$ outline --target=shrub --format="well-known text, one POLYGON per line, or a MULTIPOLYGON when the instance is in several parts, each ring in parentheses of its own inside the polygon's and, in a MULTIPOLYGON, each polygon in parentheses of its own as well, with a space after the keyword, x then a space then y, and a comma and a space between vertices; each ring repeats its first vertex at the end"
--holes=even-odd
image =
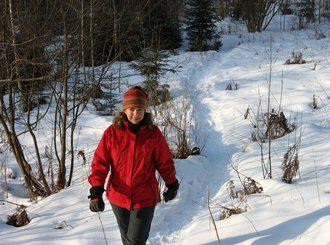
POLYGON ((292 64, 304 64, 307 62, 303 59, 302 58, 302 53, 299 51, 293 51, 290 59, 286 60, 285 64, 287 65, 292 64))
POLYGON ((285 116, 283 112, 281 110, 280 112, 273 109, 269 114, 265 112, 265 117, 267 122, 266 125, 267 125, 265 135, 268 139, 276 139, 282 137, 287 134, 291 132, 295 129, 295 125, 289 125, 285 116))
POLYGON ((30 220, 27 214, 26 210, 26 206, 22 205, 20 205, 17 209, 15 213, 13 215, 9 216, 7 221, 6 224, 11 225, 17 227, 25 226, 25 225, 29 224, 30 220))
POLYGON ((238 172, 237 172, 239 176, 241 183, 243 187, 242 189, 238 189, 235 185, 233 180, 230 180, 227 184, 227 191, 229 195, 229 196, 233 202, 231 207, 227 207, 220 205, 221 207, 220 216, 220 220, 222 220, 228 218, 232 215, 235 214, 239 214, 247 211, 248 205, 246 201, 247 196, 252 194, 261 193, 263 190, 262 186, 256 181, 249 177, 245 177, 242 181, 238 172), (234 203, 235 200, 235 205, 234 203))

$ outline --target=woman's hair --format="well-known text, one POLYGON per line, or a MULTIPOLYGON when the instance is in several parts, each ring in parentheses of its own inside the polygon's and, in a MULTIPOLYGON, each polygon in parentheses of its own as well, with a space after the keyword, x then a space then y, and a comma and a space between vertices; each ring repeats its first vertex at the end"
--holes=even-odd
MULTIPOLYGON (((125 126, 123 122, 128 120, 126 114, 122 111, 118 113, 117 114, 113 120, 113 126, 116 128, 121 129, 125 129, 125 126)), ((146 126, 151 127, 153 124, 152 114, 146 111, 144 117, 142 121, 143 121, 143 125, 148 125, 146 126)))

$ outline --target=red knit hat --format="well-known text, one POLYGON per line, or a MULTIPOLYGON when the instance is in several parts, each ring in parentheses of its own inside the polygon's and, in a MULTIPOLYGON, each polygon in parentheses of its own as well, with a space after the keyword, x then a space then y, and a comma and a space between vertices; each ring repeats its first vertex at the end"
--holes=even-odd
POLYGON ((144 91, 142 87, 138 86, 132 86, 128 91, 124 93, 123 104, 123 110, 125 110, 128 108, 141 108, 146 109, 147 105, 147 100, 148 96, 146 92, 144 91))

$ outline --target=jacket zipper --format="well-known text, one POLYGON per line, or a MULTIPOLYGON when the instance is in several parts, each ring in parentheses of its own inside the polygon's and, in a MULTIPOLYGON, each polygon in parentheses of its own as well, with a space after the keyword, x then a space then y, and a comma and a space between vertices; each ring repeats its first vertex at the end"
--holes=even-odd
POLYGON ((134 134, 134 149, 132 162, 131 171, 131 178, 130 180, 131 184, 130 182, 131 190, 131 202, 130 209, 133 209, 133 182, 133 172, 135 164, 135 159, 136 149, 136 145, 138 136, 138 132, 137 134, 134 134))

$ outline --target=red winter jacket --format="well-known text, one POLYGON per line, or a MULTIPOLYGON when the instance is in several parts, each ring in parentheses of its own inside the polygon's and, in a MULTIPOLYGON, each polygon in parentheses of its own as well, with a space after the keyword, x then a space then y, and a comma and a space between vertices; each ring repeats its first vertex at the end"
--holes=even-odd
POLYGON ((120 129, 112 124, 106 129, 94 154, 92 165, 92 171, 88 178, 89 182, 92 186, 104 186, 109 172, 110 172, 106 188, 106 196, 111 203, 129 210, 138 208, 154 206, 159 202, 159 189, 157 180, 155 174, 156 169, 159 172, 166 184, 174 183, 176 179, 174 165, 170 151, 165 139, 158 127, 154 125, 146 125, 141 127, 137 134, 134 133, 129 129, 127 121, 123 121, 120 129))

